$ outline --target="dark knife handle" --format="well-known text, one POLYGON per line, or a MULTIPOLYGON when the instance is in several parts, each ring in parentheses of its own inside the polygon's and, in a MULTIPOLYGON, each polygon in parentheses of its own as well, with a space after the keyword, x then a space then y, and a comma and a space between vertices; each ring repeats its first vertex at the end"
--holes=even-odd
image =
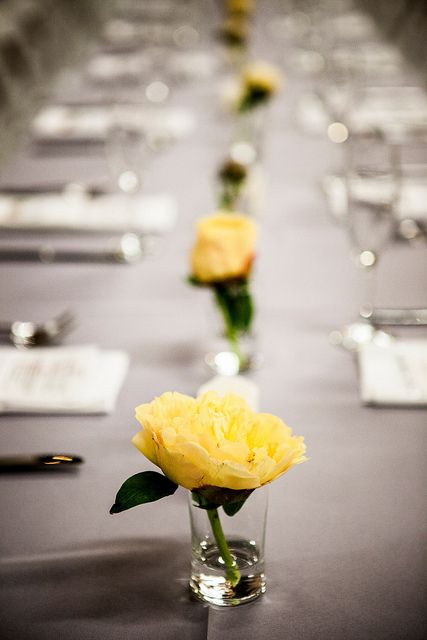
POLYGON ((21 454, 10 456, 4 456, 0 457, 0 473, 14 471, 37 471, 62 470, 75 468, 83 462, 83 459, 79 456, 68 454, 56 454, 21 454))

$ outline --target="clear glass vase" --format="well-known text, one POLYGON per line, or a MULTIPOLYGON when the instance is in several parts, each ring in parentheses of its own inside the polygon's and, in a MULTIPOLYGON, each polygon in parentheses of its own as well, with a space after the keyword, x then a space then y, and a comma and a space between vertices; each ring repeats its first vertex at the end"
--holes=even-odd
POLYGON ((214 305, 210 304, 208 315, 208 325, 209 335, 207 341, 207 351, 204 358, 206 364, 216 373, 223 376, 232 376, 257 369, 261 364, 262 358, 257 348, 257 338, 253 318, 248 328, 244 329, 233 326, 230 322, 227 311, 214 299, 214 305))
POLYGON ((238 212, 253 217, 260 217, 265 213, 266 191, 266 181, 265 174, 262 163, 258 162, 254 162, 245 168, 246 172, 246 177, 242 180, 241 184, 235 184, 220 177, 217 180, 216 188, 218 205, 221 210, 238 212))
POLYGON ((264 569, 264 548, 268 499, 268 487, 263 487, 254 491, 235 515, 229 517, 222 508, 208 510, 198 507, 190 492, 190 514, 192 550, 190 585, 191 592, 197 599, 209 604, 223 607, 239 605, 253 601, 266 591, 266 583, 264 569))
POLYGON ((246 165, 250 165, 260 161, 262 158, 264 142, 266 133, 267 117, 267 108, 264 106, 258 106, 245 112, 235 114, 232 129, 230 148, 230 156, 236 161, 246 165))

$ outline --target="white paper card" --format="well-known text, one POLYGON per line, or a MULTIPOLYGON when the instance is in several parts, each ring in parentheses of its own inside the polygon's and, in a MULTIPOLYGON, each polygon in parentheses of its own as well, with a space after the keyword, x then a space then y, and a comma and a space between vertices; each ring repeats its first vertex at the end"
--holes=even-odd
POLYGON ((125 352, 112 350, 103 350, 90 346, 76 347, 33 348, 27 351, 19 351, 11 347, 0 347, 0 412, 7 413, 21 412, 30 413, 67 413, 74 414, 109 413, 114 410, 117 397, 127 372, 129 359, 125 352))
POLYGON ((358 352, 358 358, 360 377, 360 391, 363 402, 367 404, 422 406, 427 404, 427 340, 396 340, 386 347, 370 344, 363 345, 358 352))

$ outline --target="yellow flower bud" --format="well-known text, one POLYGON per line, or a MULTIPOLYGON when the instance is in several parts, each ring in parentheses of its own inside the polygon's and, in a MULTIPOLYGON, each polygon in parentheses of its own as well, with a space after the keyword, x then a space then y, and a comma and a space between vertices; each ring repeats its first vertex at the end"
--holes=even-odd
POLYGON ((255 255, 255 248, 257 229, 255 223, 246 216, 236 213, 223 213, 221 211, 213 215, 202 218, 198 221, 196 242, 191 253, 191 274, 202 283, 218 282, 234 278, 243 277, 249 274, 255 255))
POLYGON ((254 10, 254 4, 253 0, 226 0, 225 5, 226 3, 226 9, 231 13, 238 13, 251 14, 254 10))
POLYGON ((279 92, 283 82, 282 76, 279 70, 271 64, 261 61, 256 61, 247 65, 242 72, 242 92, 245 93, 249 91, 262 91, 270 95, 279 92))

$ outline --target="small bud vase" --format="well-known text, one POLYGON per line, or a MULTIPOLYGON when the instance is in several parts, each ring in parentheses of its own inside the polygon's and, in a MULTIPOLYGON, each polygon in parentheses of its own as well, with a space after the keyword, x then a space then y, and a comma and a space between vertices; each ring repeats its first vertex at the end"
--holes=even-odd
POLYGON ((215 291, 214 305, 210 305, 208 316, 208 327, 209 331, 208 348, 204 358, 206 363, 215 373, 225 376, 232 376, 259 368, 262 359, 257 347, 254 313, 252 298, 245 285, 243 287, 237 282, 231 288, 228 284, 224 291, 220 284, 215 291))
POLYGON ((234 116, 234 125, 232 129, 232 137, 230 147, 230 154, 234 160, 247 164, 251 164, 262 159, 264 143, 266 133, 267 115, 267 109, 262 105, 244 112, 237 112, 234 116))
POLYGON ((265 592, 266 584, 264 569, 264 548, 268 499, 268 488, 264 487, 254 490, 239 511, 231 516, 226 514, 223 508, 205 509, 198 506, 196 501, 190 492, 190 514, 192 550, 190 589, 194 597, 203 602, 221 607, 229 607, 251 602, 265 592))

